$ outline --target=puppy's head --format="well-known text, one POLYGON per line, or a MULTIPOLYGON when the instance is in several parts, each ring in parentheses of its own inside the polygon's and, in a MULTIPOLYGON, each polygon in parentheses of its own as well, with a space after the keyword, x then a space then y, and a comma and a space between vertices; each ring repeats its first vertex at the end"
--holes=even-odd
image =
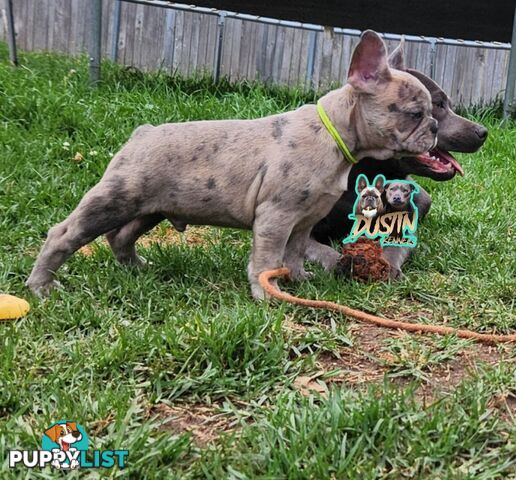
POLYGON ((428 152, 436 144, 437 122, 432 116, 432 107, 430 94, 421 82, 411 74, 389 68, 385 44, 375 32, 365 31, 353 53, 348 75, 348 82, 353 88, 357 96, 353 118, 360 147, 360 158, 367 156, 379 159, 385 159, 393 157, 414 156, 428 152))
POLYGON ((415 189, 413 184, 405 182, 392 182, 388 184, 385 191, 387 203, 395 210, 400 211, 409 209, 410 205, 411 196, 415 189))
POLYGON ((436 147, 429 151, 429 155, 424 155, 417 157, 409 157, 400 162, 400 168, 408 174, 414 174, 428 177, 439 181, 448 180, 454 177, 455 173, 464 174, 462 167, 449 150, 460 152, 472 153, 478 150, 486 140, 488 132, 486 128, 479 124, 470 121, 456 114, 452 108, 452 102, 439 85, 427 76, 417 70, 406 69, 404 58, 404 40, 390 55, 388 61, 390 67, 406 71, 418 79, 430 93, 432 102, 432 115, 438 122, 438 139, 436 147))
POLYGON ((384 190, 385 178, 383 175, 378 175, 374 180, 374 186, 369 186, 367 179, 364 175, 360 175, 357 179, 356 191, 359 197, 356 207, 356 214, 364 215, 367 218, 371 218, 383 213, 384 208, 382 200, 382 195, 384 190))
POLYGON ((62 450, 68 450, 70 444, 76 443, 82 439, 82 435, 77 428, 76 422, 67 422, 64 424, 57 424, 51 427, 44 432, 52 441, 56 443, 60 446, 62 450))

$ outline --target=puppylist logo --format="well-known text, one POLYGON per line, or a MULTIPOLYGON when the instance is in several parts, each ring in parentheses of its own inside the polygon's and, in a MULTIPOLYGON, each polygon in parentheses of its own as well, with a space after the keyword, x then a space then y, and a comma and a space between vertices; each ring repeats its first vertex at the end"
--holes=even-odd
POLYGON ((88 453, 89 441, 84 427, 74 421, 62 420, 53 424, 45 430, 42 436, 42 450, 9 450, 9 467, 14 468, 18 466, 23 466, 30 468, 51 466, 57 469, 69 470, 80 468, 110 468, 117 466, 122 469, 126 467, 126 459, 129 450, 94 450, 88 453))

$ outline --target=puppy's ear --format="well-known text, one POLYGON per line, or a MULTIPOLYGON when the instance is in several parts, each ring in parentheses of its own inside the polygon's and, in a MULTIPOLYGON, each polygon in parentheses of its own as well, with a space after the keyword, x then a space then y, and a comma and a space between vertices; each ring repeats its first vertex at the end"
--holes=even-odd
POLYGON ((348 73, 348 82, 358 91, 365 93, 373 94, 379 86, 389 80, 391 76, 387 61, 387 53, 385 44, 378 34, 368 29, 362 34, 360 42, 356 47, 353 53, 348 73))
POLYGON ((380 194, 383 191, 386 179, 385 178, 383 175, 377 175, 374 180, 375 188, 380 191, 380 194))
POLYGON ((404 52, 405 46, 405 37, 402 35, 400 43, 395 49, 388 57, 388 63, 389 67, 399 70, 405 71, 406 68, 405 63, 405 56, 404 52))
POLYGON ((358 176, 356 186, 356 191, 359 195, 367 186, 368 182, 366 177, 364 177, 366 176, 362 174, 358 176))
POLYGON ((77 426, 76 422, 67 422, 67 426, 72 430, 70 431, 77 431, 77 426))
POLYGON ((410 188, 412 193, 418 193, 419 191, 418 185, 414 183, 409 183, 410 188))
POLYGON ((51 427, 44 432, 44 434, 48 436, 53 442, 57 443, 57 438, 58 440, 61 431, 61 427, 58 425, 53 425, 55 426, 51 427))

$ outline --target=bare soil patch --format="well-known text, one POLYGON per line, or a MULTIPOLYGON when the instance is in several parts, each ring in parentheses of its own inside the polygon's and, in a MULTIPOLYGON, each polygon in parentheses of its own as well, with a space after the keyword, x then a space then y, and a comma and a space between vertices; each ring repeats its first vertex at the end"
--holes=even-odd
MULTIPOLYGON (((349 327, 354 339, 354 346, 338 349, 339 356, 326 352, 319 354, 317 358, 317 370, 314 374, 299 376, 293 384, 302 394, 319 393, 324 395, 331 384, 342 384, 362 386, 383 381, 384 376, 395 371, 396 359, 386 348, 386 340, 390 338, 400 338, 413 334, 358 323, 349 327)), ((450 393, 464 380, 478 372, 482 365, 492 366, 505 362, 516 363, 516 350, 513 345, 504 345, 500 346, 472 343, 460 350, 451 358, 424 368, 424 378, 415 392, 417 398, 425 404, 431 403, 442 394, 450 393)), ((516 414, 516 397, 511 392, 493 398, 493 406, 498 408, 507 420, 516 414)), ((403 387, 417 379, 409 374, 392 377, 391 381, 403 387)), ((289 330, 298 331, 308 328, 287 319, 285 325, 289 330)), ((431 342, 431 338, 419 335, 420 341, 431 342)))
POLYGON ((150 411, 150 415, 158 417, 162 421, 160 429, 179 434, 190 432, 195 443, 199 446, 204 446, 217 439, 223 432, 227 432, 233 430, 234 426, 230 417, 225 413, 220 413, 219 409, 216 405, 192 404, 186 404, 171 406, 162 403, 154 406, 150 411))
MULTIPOLYGON (((182 244, 191 245, 207 245, 213 242, 210 238, 210 227, 201 227, 193 226, 187 228, 185 232, 178 232, 172 227, 160 228, 156 228, 147 234, 143 236, 137 241, 137 245, 146 248, 157 243, 165 245, 178 245, 182 244)), ((90 256, 94 254, 95 250, 95 243, 91 243, 82 247, 79 252, 86 256, 90 256)), ((103 238, 97 243, 104 246, 108 246, 107 241, 103 238)))

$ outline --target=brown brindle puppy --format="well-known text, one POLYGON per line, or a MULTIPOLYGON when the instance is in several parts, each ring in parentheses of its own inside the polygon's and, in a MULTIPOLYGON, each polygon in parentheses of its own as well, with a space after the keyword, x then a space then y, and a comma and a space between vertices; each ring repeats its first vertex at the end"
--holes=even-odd
MULTIPOLYGON (((264 298, 264 293, 258 282, 260 272, 285 265, 291 270, 293 278, 301 279, 307 277, 302 264, 311 228, 328 213, 347 186, 347 178, 351 167, 324 126, 314 105, 305 105, 297 110, 254 120, 203 121, 140 127, 112 160, 100 182, 89 191, 67 219, 50 230, 27 284, 35 292, 45 293, 52 286, 55 273, 71 254, 100 235, 106 234, 116 257, 123 263, 140 264, 134 244, 139 235, 166 217, 182 228, 187 224, 204 224, 253 230, 253 245, 247 272, 253 296, 258 299, 264 298)), ((346 85, 322 97, 320 101, 330 119, 356 158, 372 157, 380 160, 396 156, 410 156, 426 152, 436 144, 437 121, 431 117, 431 97, 419 80, 410 74, 388 68, 386 46, 376 33, 368 31, 363 34, 353 54, 346 85)), ((339 256, 332 248, 317 244, 314 254, 316 260, 324 264, 336 264, 339 256)))

